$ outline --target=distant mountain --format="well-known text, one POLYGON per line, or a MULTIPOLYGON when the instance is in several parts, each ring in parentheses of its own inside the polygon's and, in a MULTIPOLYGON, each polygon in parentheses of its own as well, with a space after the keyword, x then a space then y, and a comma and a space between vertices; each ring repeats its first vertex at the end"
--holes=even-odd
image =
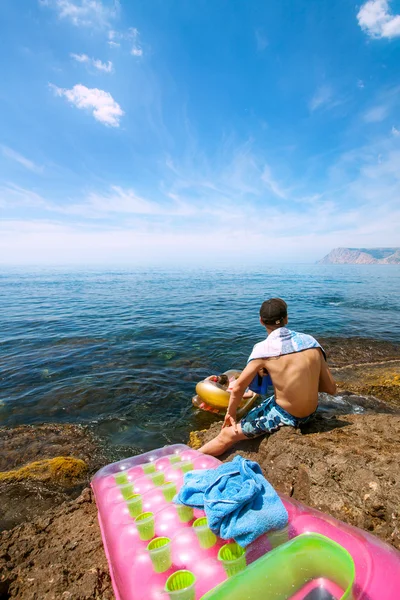
POLYGON ((318 264, 400 264, 400 248, 335 248, 327 255, 322 259, 318 261, 318 264))

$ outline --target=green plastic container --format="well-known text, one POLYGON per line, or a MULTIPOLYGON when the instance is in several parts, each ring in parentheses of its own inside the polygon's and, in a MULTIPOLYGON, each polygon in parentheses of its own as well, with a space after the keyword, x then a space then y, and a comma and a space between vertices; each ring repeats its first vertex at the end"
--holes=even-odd
POLYGON ((155 527, 154 514, 151 512, 145 512, 138 515, 135 519, 136 526, 139 534, 140 539, 144 541, 149 541, 154 537, 155 533, 155 527))
POLYGON ((170 538, 164 537, 157 537, 150 542, 147 547, 153 566, 154 571, 157 573, 162 573, 168 570, 172 565, 171 546, 171 542, 170 538))
POLYGON ((172 574, 167 580, 165 586, 165 591, 168 593, 170 600, 195 600, 195 585, 196 579, 194 575, 191 571, 181 570, 172 574))
POLYGON ((127 504, 130 515, 134 518, 138 516, 142 511, 142 498, 141 494, 132 494, 128 500, 127 499, 127 504))
POLYGON ((181 504, 175 504, 177 512, 179 518, 182 523, 187 523, 191 521, 194 517, 194 511, 192 507, 181 504))
POLYGON ((176 483, 172 482, 164 482, 160 487, 164 497, 167 502, 171 502, 177 493, 176 483))
POLYGON ((194 469, 194 466, 192 462, 188 460, 184 461, 177 462, 173 464, 173 468, 178 469, 183 473, 184 473, 188 472, 194 469))
POLYGON ((156 467, 154 463, 145 463, 141 465, 142 468, 144 473, 146 474, 155 473, 156 471, 156 467))
POLYGON ((182 461, 181 456, 177 454, 173 454, 173 455, 168 456, 168 458, 171 464, 174 464, 182 461))
POLYGON ((206 549, 213 547, 216 543, 217 539, 216 535, 212 532, 208 526, 207 517, 200 517, 194 521, 193 526, 199 542, 201 548, 206 549))
POLYGON ((158 486, 162 485, 165 481, 165 476, 163 472, 153 472, 155 473, 150 473, 148 476, 156 486, 158 486))
POLYGON ((271 551, 254 562, 243 571, 232 577, 203 596, 201 600, 239 600, 248 599, 289 600, 309 582, 322 578, 330 581, 343 590, 343 595, 337 600, 355 600, 352 592, 355 576, 355 567, 352 557, 343 547, 323 535, 313 534, 303 534, 271 551))
POLYGON ((228 577, 231 577, 242 571, 246 568, 246 562, 245 549, 240 546, 236 543, 228 543, 221 547, 218 554, 218 559, 222 564, 228 577))
POLYGON ((129 483, 128 477, 126 472, 122 471, 114 475, 114 478, 117 484, 119 485, 123 485, 129 483))
POLYGON ((126 483, 128 484, 120 485, 120 490, 124 500, 128 501, 129 500, 135 495, 133 483, 126 483))

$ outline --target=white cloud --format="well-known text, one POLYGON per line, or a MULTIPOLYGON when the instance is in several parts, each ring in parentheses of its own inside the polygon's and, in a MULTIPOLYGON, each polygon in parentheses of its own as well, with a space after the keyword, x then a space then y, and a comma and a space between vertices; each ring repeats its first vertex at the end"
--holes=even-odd
POLYGON ((358 22, 362 30, 368 35, 373 38, 387 38, 389 39, 400 36, 400 15, 394 15, 390 12, 388 0, 370 0, 361 6, 361 7, 357 15, 358 22))
POLYGON ((131 43, 133 43, 131 50, 131 53, 133 56, 140 57, 143 55, 143 51, 140 45, 139 40, 139 32, 137 28, 130 28, 128 31, 128 36, 127 36, 131 43))
POLYGON ((70 56, 75 60, 78 62, 83 63, 87 63, 91 61, 91 60, 88 55, 84 54, 80 54, 70 53, 70 56))
POLYGON ((38 209, 52 210, 50 205, 38 194, 32 190, 28 190, 12 183, 8 183, 10 184, 0 187, 0 201, 3 207, 11 208, 18 207, 28 207, 38 209))
POLYGON ((383 105, 378 105, 368 110, 363 116, 364 121, 368 123, 380 122, 384 120, 387 116, 390 108, 386 105, 382 104, 383 105))
POLYGON ((17 162, 23 166, 27 169, 34 172, 39 173, 43 171, 43 169, 41 166, 37 165, 31 160, 25 157, 7 146, 2 145, 1 148, 2 154, 6 157, 17 162))
POLYGON ((259 210, 254 216, 248 209, 232 218, 226 212, 215 225, 216 219, 208 219, 207 225, 203 222, 198 226, 189 226, 186 220, 180 230, 174 229, 165 217, 156 222, 137 220, 120 225, 106 223, 96 226, 82 222, 63 223, 58 220, 1 220, 0 225, 0 263, 12 262, 16 264, 116 264, 142 265, 150 264, 170 266, 176 264, 203 265, 221 263, 232 265, 239 261, 240 264, 255 264, 268 254, 268 262, 315 260, 322 257, 330 249, 336 246, 356 246, 396 245, 399 237, 395 221, 400 217, 399 212, 372 211, 338 211, 332 204, 328 204, 314 207, 305 215, 284 210, 268 212, 268 218, 260 218, 259 210))
POLYGON ((106 63, 102 63, 101 60, 97 59, 92 59, 92 63, 94 67, 101 71, 107 72, 108 73, 112 72, 113 68, 113 65, 111 61, 109 61, 106 63))
POLYGON ((114 30, 109 30, 108 35, 108 44, 112 47, 116 48, 121 46, 121 43, 128 44, 131 46, 130 54, 136 57, 141 57, 143 54, 143 49, 139 42, 139 32, 137 28, 129 28, 126 32, 122 32, 114 30))
POLYGON ((360 78, 357 82, 357 87, 360 89, 364 89, 365 85, 363 81, 360 78))
POLYGON ((109 2, 110 6, 105 6, 101 0, 39 0, 39 5, 51 8, 56 11, 59 18, 69 20, 74 26, 93 27, 99 27, 103 28, 109 26, 109 23, 116 17, 119 6, 118 2, 113 3, 109 2))
POLYGON ((399 136, 400 136, 400 130, 393 126, 391 130, 392 135, 396 137, 399 136))
POLYGON ((0 188, 0 199, 2 206, 11 209, 18 206, 32 207, 45 210, 52 213, 57 213, 74 217, 78 216, 87 219, 106 219, 120 215, 130 215, 160 217, 174 217, 200 215, 205 212, 209 214, 218 212, 207 207, 197 208, 170 193, 168 202, 158 203, 140 196, 132 189, 113 185, 106 191, 88 193, 84 200, 76 204, 53 202, 47 200, 31 190, 10 183, 0 188))
POLYGON ((98 70, 103 72, 110 73, 113 71, 113 63, 110 61, 104 64, 101 60, 92 58, 85 54, 79 54, 71 53, 70 56, 76 61, 81 63, 85 63, 92 66, 98 70))
POLYGON ((257 49, 260 52, 264 51, 268 45, 268 39, 262 29, 256 29, 255 34, 257 49))
POLYGON ((309 103, 309 108, 312 112, 316 110, 331 103, 333 93, 331 87, 327 85, 323 85, 325 86, 320 86, 314 95, 311 99, 309 103))
POLYGON ((112 186, 109 194, 103 194, 93 193, 89 195, 89 200, 86 206, 86 210, 89 209, 89 213, 95 215, 99 213, 111 213, 116 212, 148 215, 161 214, 165 214, 168 210, 163 209, 156 203, 148 200, 136 194, 133 190, 129 189, 125 190, 119 186, 112 186))
POLYGON ((113 98, 109 92, 95 88, 88 88, 81 84, 77 84, 71 89, 60 88, 52 84, 48 84, 57 96, 64 96, 72 104, 78 108, 91 110, 95 119, 106 125, 114 127, 119 127, 120 123, 120 118, 125 114, 120 106, 113 98))
POLYGON ((283 199, 287 198, 285 192, 274 179, 272 175, 270 167, 267 165, 265 165, 261 178, 275 195, 283 199))
POLYGON ((143 55, 143 50, 141 48, 137 47, 133 47, 131 50, 131 54, 135 56, 139 57, 143 55))
POLYGON ((250 142, 238 147, 231 142, 224 144, 218 156, 210 158, 199 152, 186 153, 181 163, 169 158, 166 170, 152 181, 150 189, 143 188, 137 191, 127 184, 93 188, 91 193, 73 194, 81 200, 72 200, 60 191, 60 197, 49 201, 35 192, 11 186, 5 191, 0 190, 0 200, 10 217, 20 214, 21 210, 13 212, 15 206, 26 207, 23 215, 36 215, 33 221, 3 221, 0 225, 0 263, 5 256, 14 257, 15 262, 66 263, 65 248, 69 248, 68 262, 112 262, 165 264, 182 263, 205 264, 217 259, 227 263, 255 261, 267 251, 270 261, 316 260, 334 246, 365 246, 396 245, 398 238, 400 175, 400 155, 399 136, 387 135, 365 147, 350 150, 334 160, 330 169, 321 163, 318 181, 283 179, 281 167, 279 184, 274 177, 275 164, 266 163, 264 156, 253 153, 250 142), (39 219, 44 214, 51 215, 51 219, 39 219))

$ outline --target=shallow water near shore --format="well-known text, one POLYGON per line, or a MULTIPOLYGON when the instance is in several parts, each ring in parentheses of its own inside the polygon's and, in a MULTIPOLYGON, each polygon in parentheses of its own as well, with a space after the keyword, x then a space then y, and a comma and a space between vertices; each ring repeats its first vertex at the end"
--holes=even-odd
POLYGON ((258 321, 259 304, 267 297, 278 296, 285 298, 289 305, 290 327, 308 332, 318 337, 359 337, 400 342, 400 266, 335 265, 331 266, 310 265, 306 266, 271 266, 249 272, 244 270, 188 270, 182 271, 136 270, 1 269, 0 277, 0 425, 51 422, 88 423, 113 446, 130 445, 141 451, 186 439, 189 431, 207 426, 213 418, 193 410, 191 404, 195 383, 210 373, 243 367, 254 343, 266 336, 258 321))

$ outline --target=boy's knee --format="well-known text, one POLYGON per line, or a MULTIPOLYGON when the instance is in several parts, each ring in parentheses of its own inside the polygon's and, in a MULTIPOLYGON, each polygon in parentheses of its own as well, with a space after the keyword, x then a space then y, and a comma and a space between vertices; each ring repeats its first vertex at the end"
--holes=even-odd
POLYGON ((227 427, 223 429, 222 429, 218 437, 220 437, 221 441, 228 443, 235 442, 238 437, 239 437, 239 433, 232 427, 227 427))
POLYGON ((230 441, 231 437, 229 430, 233 428, 228 427, 230 428, 223 428, 218 435, 218 437, 222 442, 226 442, 230 441))

